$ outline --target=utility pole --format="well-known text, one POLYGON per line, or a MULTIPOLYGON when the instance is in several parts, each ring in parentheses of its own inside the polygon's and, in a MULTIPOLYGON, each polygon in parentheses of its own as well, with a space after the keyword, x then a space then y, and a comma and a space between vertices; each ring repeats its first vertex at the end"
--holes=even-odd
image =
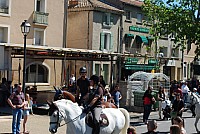
MULTIPOLYGON (((68 9, 68 0, 64 0, 64 11, 63 26, 63 46, 61 47, 66 48, 67 48, 67 23, 68 9)), ((61 80, 61 84, 63 85, 65 84, 66 86, 66 80, 67 82, 66 77, 67 79, 66 74, 67 74, 66 69, 66 61, 65 63, 66 58, 66 54, 64 52, 64 59, 62 61, 62 70, 61 75, 62 73, 61 77, 62 75, 61 80)))

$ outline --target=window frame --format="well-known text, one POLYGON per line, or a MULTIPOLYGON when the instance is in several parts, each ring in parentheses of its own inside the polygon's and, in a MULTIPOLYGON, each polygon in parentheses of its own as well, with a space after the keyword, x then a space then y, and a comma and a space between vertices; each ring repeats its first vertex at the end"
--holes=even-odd
POLYGON ((132 12, 128 10, 125 11, 126 21, 131 21, 132 16, 132 12))
MULTIPOLYGON (((7 35, 6 35, 7 37, 4 37, 4 40, 6 38, 6 41, 5 42, 0 42, 0 43, 10 43, 10 26, 9 25, 0 24, 0 26, 1 28, 7 28, 7 35)), ((4 34, 5 34, 5 31, 4 34)), ((5 36, 5 35, 4 36, 5 36)))
POLYGON ((34 34, 33 45, 40 46, 47 46, 45 45, 46 41, 45 38, 46 40, 45 36, 46 38, 46 30, 44 29, 34 28, 34 34), (43 32, 43 39, 42 44, 36 44, 36 31, 39 32, 43 32))
POLYGON ((8 13, 0 13, 0 16, 11 16, 11 0, 5 0, 6 2, 6 6, 8 6, 8 13))
MULTIPOLYGON (((26 66, 26 71, 28 68, 29 67, 32 65, 36 65, 34 64, 44 66, 46 69, 48 74, 46 74, 47 76, 46 80, 47 78, 47 82, 45 83, 37 83, 39 82, 33 83, 35 82, 32 83, 27 81, 26 84, 27 85, 34 85, 32 84, 41 85, 50 85, 50 81, 51 75, 50 77, 51 73, 50 74, 51 70, 50 67, 46 64, 42 62, 33 62, 31 63, 26 66)), ((27 76, 29 75, 28 72, 29 73, 27 70, 27 76)), ((27 79, 29 78, 25 78, 27 79)))
POLYGON ((41 2, 40 5, 40 11, 37 12, 42 12, 46 13, 46 4, 47 4, 46 0, 35 0, 35 7, 34 11, 37 11, 37 2, 40 1, 41 2))
POLYGON ((137 18, 136 23, 138 24, 142 24, 143 18, 142 14, 143 15, 142 13, 137 13, 136 16, 136 20, 137 18), (141 18, 140 19, 142 20, 137 19, 139 18, 138 16, 139 14, 141 18))
POLYGON ((113 36, 112 32, 108 31, 103 31, 102 33, 101 31, 100 38, 100 50, 104 51, 109 52, 113 51, 113 36), (109 40, 105 41, 105 35, 107 35, 108 36, 109 34, 109 40), (102 41, 103 43, 103 48, 102 45, 102 41), (102 36, 103 34, 103 38, 102 40, 102 36), (105 43, 106 41, 106 45, 105 47, 105 43))

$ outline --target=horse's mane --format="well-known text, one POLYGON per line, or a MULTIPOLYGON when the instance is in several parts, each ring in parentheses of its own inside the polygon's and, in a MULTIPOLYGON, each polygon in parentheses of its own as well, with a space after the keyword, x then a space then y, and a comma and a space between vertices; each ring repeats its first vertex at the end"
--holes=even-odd
POLYGON ((54 103, 59 109, 61 105, 62 106, 67 106, 69 103, 70 107, 71 108, 75 108, 79 107, 77 103, 74 103, 70 100, 65 99, 61 99, 61 100, 54 101, 54 103), (63 105, 63 103, 64 103, 64 104, 63 105))

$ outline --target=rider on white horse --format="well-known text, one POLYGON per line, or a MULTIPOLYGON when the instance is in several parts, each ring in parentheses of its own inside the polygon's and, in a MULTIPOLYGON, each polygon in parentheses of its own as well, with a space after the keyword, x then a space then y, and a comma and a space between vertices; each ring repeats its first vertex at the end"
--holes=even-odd
POLYGON ((91 88, 90 90, 92 91, 87 97, 88 102, 86 103, 88 104, 84 110, 83 111, 83 112, 88 113, 90 111, 91 111, 94 118, 93 119, 94 126, 92 132, 92 134, 99 134, 100 130, 100 125, 99 121, 100 115, 102 111, 101 102, 103 95, 103 90, 101 86, 99 86, 99 77, 95 75, 92 75, 90 78, 90 84, 91 88))

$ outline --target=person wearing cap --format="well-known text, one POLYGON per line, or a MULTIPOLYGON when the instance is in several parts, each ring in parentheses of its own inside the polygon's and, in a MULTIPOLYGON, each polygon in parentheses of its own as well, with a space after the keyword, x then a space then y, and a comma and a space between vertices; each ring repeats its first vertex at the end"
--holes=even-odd
POLYGON ((83 97, 87 94, 89 90, 90 82, 86 75, 87 73, 87 69, 84 67, 82 67, 79 69, 80 77, 77 81, 77 85, 76 96, 76 103, 77 101, 79 105, 84 105, 83 102, 84 102, 83 97))
POLYGON ((143 105, 144 107, 143 120, 144 123, 147 124, 147 121, 149 117, 151 111, 152 105, 154 102, 155 104, 155 99, 151 93, 152 93, 153 87, 149 86, 147 90, 145 92, 143 98, 143 105))
MULTIPOLYGON (((192 113, 192 117, 195 117, 196 116, 195 111, 195 105, 191 105, 190 109, 192 113)), ((193 93, 197 94, 198 95, 200 94, 197 92, 197 88, 193 88, 193 93)))

